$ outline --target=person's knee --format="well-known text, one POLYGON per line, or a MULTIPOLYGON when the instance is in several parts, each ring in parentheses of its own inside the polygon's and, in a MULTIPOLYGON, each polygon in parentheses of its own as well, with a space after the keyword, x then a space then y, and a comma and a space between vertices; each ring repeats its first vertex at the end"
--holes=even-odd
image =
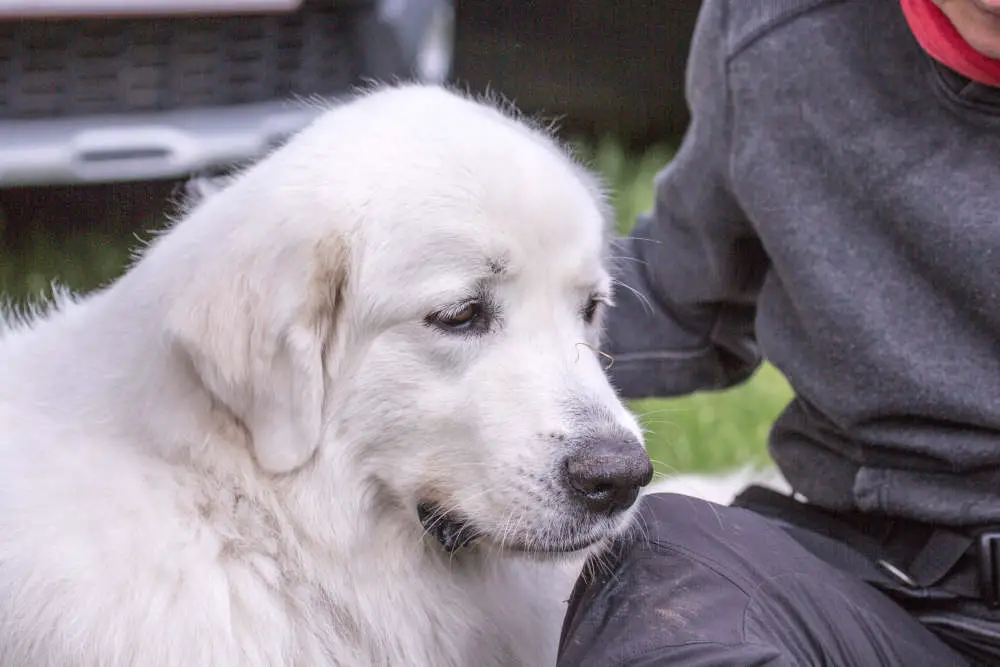
MULTIPOLYGON (((643 498, 636 519, 636 529, 614 546, 611 553, 595 560, 574 591, 565 628, 566 656, 581 655, 584 648, 637 657, 651 651, 678 664, 689 664, 680 659, 690 647, 766 650, 779 665, 790 655, 794 664, 876 665, 879 656, 892 656, 891 664, 957 664, 949 650, 900 607, 860 579, 838 570, 797 543, 777 522, 744 509, 722 506, 678 494, 653 494, 643 498), (934 655, 935 663, 920 662, 925 655, 934 655)), ((712 664, 749 664, 721 659, 712 664)), ((560 664, 597 664, 569 661, 560 664)))
POLYGON ((696 538, 702 548, 711 548, 717 544, 730 544, 747 539, 743 534, 746 529, 752 529, 756 534, 775 532, 781 530, 768 519, 740 508, 725 506, 678 493, 655 493, 644 496, 640 501, 633 532, 642 536, 647 540, 663 543, 692 546, 689 542, 696 538))
MULTIPOLYGON (((609 552, 593 559, 578 583, 567 613, 564 638, 565 664, 598 664, 577 658, 597 650, 599 655, 629 656, 637 660, 648 652, 697 645, 737 646, 744 642, 744 611, 750 599, 751 580, 736 574, 734 541, 740 540, 727 530, 734 520, 728 516, 736 510, 677 494, 652 494, 642 499, 634 530, 617 542, 609 552)), ((744 533, 741 539, 756 539, 754 532, 744 533)))

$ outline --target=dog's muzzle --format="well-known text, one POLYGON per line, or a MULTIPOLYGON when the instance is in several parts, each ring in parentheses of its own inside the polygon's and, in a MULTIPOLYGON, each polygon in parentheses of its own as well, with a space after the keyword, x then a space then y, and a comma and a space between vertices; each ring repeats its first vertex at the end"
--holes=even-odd
POLYGON ((438 541, 446 552, 452 553, 473 543, 482 534, 468 521, 445 512, 439 505, 432 503, 420 503, 417 508, 418 517, 426 532, 438 541))

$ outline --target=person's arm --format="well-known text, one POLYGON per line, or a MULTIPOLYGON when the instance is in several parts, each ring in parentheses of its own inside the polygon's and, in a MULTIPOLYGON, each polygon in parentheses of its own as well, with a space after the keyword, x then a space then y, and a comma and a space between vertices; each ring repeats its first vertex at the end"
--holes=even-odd
POLYGON ((609 373, 623 397, 675 396, 701 390, 725 388, 746 380, 761 363, 753 331, 756 296, 767 267, 767 257, 734 197, 730 183, 731 123, 727 76, 726 1, 706 0, 702 6, 694 35, 686 77, 686 95, 692 120, 677 155, 656 178, 656 201, 652 214, 642 217, 629 237, 619 240, 614 253, 617 275, 616 303, 606 318, 605 350, 615 359, 609 373))

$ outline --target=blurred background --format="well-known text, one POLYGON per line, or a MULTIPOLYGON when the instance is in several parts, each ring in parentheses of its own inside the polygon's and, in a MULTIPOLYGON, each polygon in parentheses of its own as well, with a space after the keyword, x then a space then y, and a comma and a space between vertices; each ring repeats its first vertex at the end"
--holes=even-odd
MULTIPOLYGON (((122 273, 134 247, 163 225, 189 176, 223 172, 261 156, 315 115, 317 102, 329 103, 370 81, 416 79, 501 95, 527 113, 558 121, 559 132, 611 185, 621 233, 652 203, 653 175, 668 162, 689 120, 683 94, 684 69, 699 0, 611 2, 599 0, 536 0, 528 3, 485 0, 0 0, 0 298, 17 308, 46 297, 54 280, 82 293, 97 288, 122 273)), ((730 391, 633 403, 648 430, 649 450, 660 472, 710 470, 767 460, 765 440, 771 422, 790 397, 788 386, 774 369, 767 365, 749 382, 730 391)))

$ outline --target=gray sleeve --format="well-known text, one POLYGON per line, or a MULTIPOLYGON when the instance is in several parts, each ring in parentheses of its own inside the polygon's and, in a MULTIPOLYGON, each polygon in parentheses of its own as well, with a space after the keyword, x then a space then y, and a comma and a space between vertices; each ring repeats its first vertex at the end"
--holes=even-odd
POLYGON ((730 117, 725 30, 725 0, 705 0, 697 22, 686 75, 686 95, 692 118, 677 155, 656 177, 656 201, 652 213, 640 218, 628 238, 619 239, 613 252, 617 283, 616 304, 607 315, 605 349, 614 359, 609 375, 624 397, 677 396, 700 390, 722 389, 746 380, 760 364, 753 328, 756 296, 767 267, 767 257, 732 193, 730 181, 730 117))

